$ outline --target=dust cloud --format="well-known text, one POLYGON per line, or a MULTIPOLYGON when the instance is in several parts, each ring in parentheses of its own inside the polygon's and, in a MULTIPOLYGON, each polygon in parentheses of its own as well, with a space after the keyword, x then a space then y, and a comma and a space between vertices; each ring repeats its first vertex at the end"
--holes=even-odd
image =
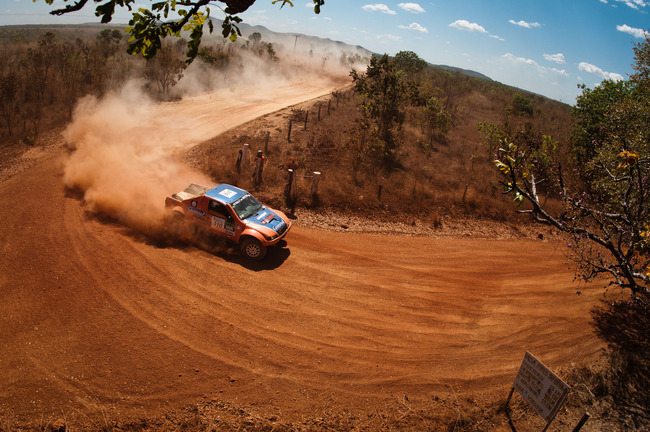
POLYGON ((99 99, 90 95, 80 100, 73 115, 73 121, 65 132, 65 138, 73 150, 65 168, 65 187, 83 192, 85 202, 91 211, 106 215, 135 230, 154 237, 159 237, 163 228, 164 214, 164 198, 168 195, 181 190, 191 182, 209 185, 211 181, 200 173, 192 171, 181 162, 178 150, 187 139, 183 120, 161 124, 158 114, 161 107, 146 97, 138 88, 137 82, 132 82, 119 95, 111 94, 99 99))
POLYGON ((158 240, 168 238, 164 197, 183 189, 190 183, 213 185, 212 181, 204 175, 185 166, 183 159, 186 151, 197 144, 241 123, 282 107, 327 93, 346 80, 349 69, 340 65, 333 68, 323 68, 328 59, 315 60, 313 55, 306 55, 299 60, 278 45, 279 55, 288 60, 270 62, 243 49, 237 51, 227 69, 211 70, 197 60, 184 73, 184 77, 173 89, 175 102, 162 103, 151 100, 142 90, 146 83, 141 80, 130 80, 119 93, 108 94, 101 98, 90 96, 80 99, 73 115, 73 120, 65 132, 65 137, 72 151, 65 168, 64 182, 67 188, 81 192, 86 206, 93 212, 107 216, 137 232, 158 240))
MULTIPOLYGON (((371 53, 365 49, 328 40, 306 37, 296 39, 294 35, 288 34, 270 33, 263 36, 261 44, 270 44, 277 57, 275 61, 270 59, 266 53, 259 53, 264 48, 252 48, 246 38, 240 38, 235 44, 226 41, 226 45, 215 44, 227 53, 229 59, 227 67, 220 69, 210 69, 199 61, 195 61, 184 71, 182 79, 170 90, 174 97, 181 97, 195 96, 203 93, 226 89, 230 91, 241 88, 264 88, 285 86, 295 82, 325 79, 339 80, 348 78, 351 69, 365 70, 369 60, 371 53)), ((204 45, 210 46, 209 37, 204 45)))

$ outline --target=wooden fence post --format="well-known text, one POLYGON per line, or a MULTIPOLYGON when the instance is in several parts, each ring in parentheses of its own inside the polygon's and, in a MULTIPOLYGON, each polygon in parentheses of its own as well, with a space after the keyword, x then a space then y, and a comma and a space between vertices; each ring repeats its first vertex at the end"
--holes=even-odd
POLYGON ((308 118, 309 114, 309 110, 307 110, 306 113, 304 123, 304 129, 306 132, 307 128, 308 118))
POLYGON ((244 144, 242 150, 242 163, 243 171, 246 172, 247 170, 248 162, 248 156, 249 144, 244 144))
POLYGON ((270 131, 267 131, 266 133, 264 149, 264 153, 267 154, 268 154, 268 146, 270 135, 270 131))
POLYGON ((383 180, 383 177, 380 181, 379 188, 378 186, 377 200, 379 201, 381 200, 381 196, 383 185, 384 178, 383 180))
POLYGON ((237 174, 239 175, 241 172, 241 168, 243 160, 243 150, 239 149, 241 150, 238 150, 238 153, 235 165, 237 174))
POLYGON ((579 422, 573 430, 573 432, 579 432, 584 425, 589 419, 590 418, 590 414, 587 412, 585 412, 585 413, 579 422))
POLYGON ((292 120, 289 121, 288 132, 288 136, 287 138, 289 143, 291 142, 291 138, 292 124, 292 120))
POLYGON ((318 121, 322 120, 321 119, 321 105, 319 102, 318 109, 318 121))
POLYGON ((259 155, 256 158, 256 163, 254 175, 254 183, 255 187, 258 187, 262 182, 262 175, 263 171, 264 157, 259 155))
POLYGON ((318 203, 319 199, 318 194, 318 186, 321 174, 320 172, 313 172, 312 184, 311 189, 311 194, 312 200, 314 203, 318 203))
POLYGON ((297 198, 296 174, 293 169, 288 169, 287 183, 285 187, 284 193, 285 197, 285 202, 286 206, 290 209, 290 214, 293 215, 295 211, 295 209, 297 198))
POLYGON ((328 102, 328 107, 327 111, 328 115, 330 115, 331 101, 331 99, 329 99, 328 102))

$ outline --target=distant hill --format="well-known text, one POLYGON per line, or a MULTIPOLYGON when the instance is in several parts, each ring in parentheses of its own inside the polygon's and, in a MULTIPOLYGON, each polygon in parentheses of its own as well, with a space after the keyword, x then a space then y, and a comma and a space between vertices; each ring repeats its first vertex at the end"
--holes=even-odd
MULTIPOLYGON (((374 53, 359 45, 351 45, 340 41, 336 41, 331 39, 294 33, 283 33, 275 32, 263 26, 257 25, 253 26, 242 22, 239 26, 242 33, 242 37, 247 38, 253 33, 257 32, 262 36, 262 40, 285 47, 288 52, 295 48, 296 52, 304 53, 308 53, 317 49, 323 50, 329 50, 332 52, 346 52, 357 54, 363 58, 370 58, 373 54, 378 55, 383 55, 383 53, 374 53)), ((493 81, 492 79, 485 75, 475 71, 446 65, 442 65, 427 63, 431 66, 454 72, 459 72, 472 77, 493 81)), ((216 28, 220 28, 222 21, 217 19, 213 19, 216 28)))
POLYGON ((446 70, 454 72, 460 72, 469 76, 487 80, 490 81, 494 81, 489 77, 476 71, 445 65, 438 65, 429 63, 430 66, 437 67, 446 70))
MULTIPOLYGON (((357 55, 362 59, 369 59, 373 54, 380 55, 384 53, 374 53, 359 45, 351 45, 340 41, 297 33, 287 33, 275 32, 263 26, 240 23, 239 27, 242 34, 242 38, 247 39, 255 32, 260 33, 263 41, 273 43, 276 50, 287 53, 294 52, 301 55, 317 55, 321 57, 339 56, 343 53, 357 55)), ((87 23, 74 25, 68 24, 55 25, 51 24, 41 25, 0 26, 0 39, 9 39, 15 36, 17 30, 28 37, 35 39, 45 31, 54 31, 65 34, 69 30, 74 29, 88 34, 108 28, 123 29, 126 24, 110 23, 112 24, 87 23)), ((492 79, 476 71, 446 65, 430 64, 430 66, 437 67, 454 72, 460 72, 466 75, 491 81, 492 79)), ((205 34, 206 40, 213 38, 221 38, 220 31, 222 20, 212 18, 216 31, 211 35, 205 34)))
MULTIPOLYGON (((348 55, 357 55, 362 59, 369 59, 373 53, 370 51, 358 45, 351 45, 340 41, 295 33, 287 33, 275 32, 263 26, 257 25, 253 26, 245 23, 238 24, 242 34, 242 38, 248 39, 250 35, 256 32, 262 36, 262 41, 274 44, 274 49, 277 51, 292 54, 320 57, 326 58, 337 57, 344 53, 348 55)), ((222 20, 212 18, 215 28, 215 34, 218 33, 217 29, 221 27, 222 20)), ((219 32, 218 37, 221 37, 219 32)))

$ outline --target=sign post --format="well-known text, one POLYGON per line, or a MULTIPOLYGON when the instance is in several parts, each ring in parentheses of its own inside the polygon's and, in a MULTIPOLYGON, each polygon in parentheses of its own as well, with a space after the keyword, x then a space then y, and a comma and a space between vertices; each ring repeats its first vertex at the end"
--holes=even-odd
POLYGON ((555 417, 557 413, 565 401, 567 396, 570 391, 570 387, 559 378, 531 354, 527 351, 514 382, 506 404, 508 406, 515 389, 523 398, 547 423, 542 432, 546 431, 555 417))

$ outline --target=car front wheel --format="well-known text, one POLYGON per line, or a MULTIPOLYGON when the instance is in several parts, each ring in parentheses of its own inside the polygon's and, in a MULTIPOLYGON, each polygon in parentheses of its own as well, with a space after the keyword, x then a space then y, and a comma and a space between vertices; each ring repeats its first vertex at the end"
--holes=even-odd
POLYGON ((262 245, 260 241, 252 237, 246 237, 242 242, 240 248, 242 255, 249 259, 255 260, 259 260, 263 259, 266 253, 266 247, 262 245))

